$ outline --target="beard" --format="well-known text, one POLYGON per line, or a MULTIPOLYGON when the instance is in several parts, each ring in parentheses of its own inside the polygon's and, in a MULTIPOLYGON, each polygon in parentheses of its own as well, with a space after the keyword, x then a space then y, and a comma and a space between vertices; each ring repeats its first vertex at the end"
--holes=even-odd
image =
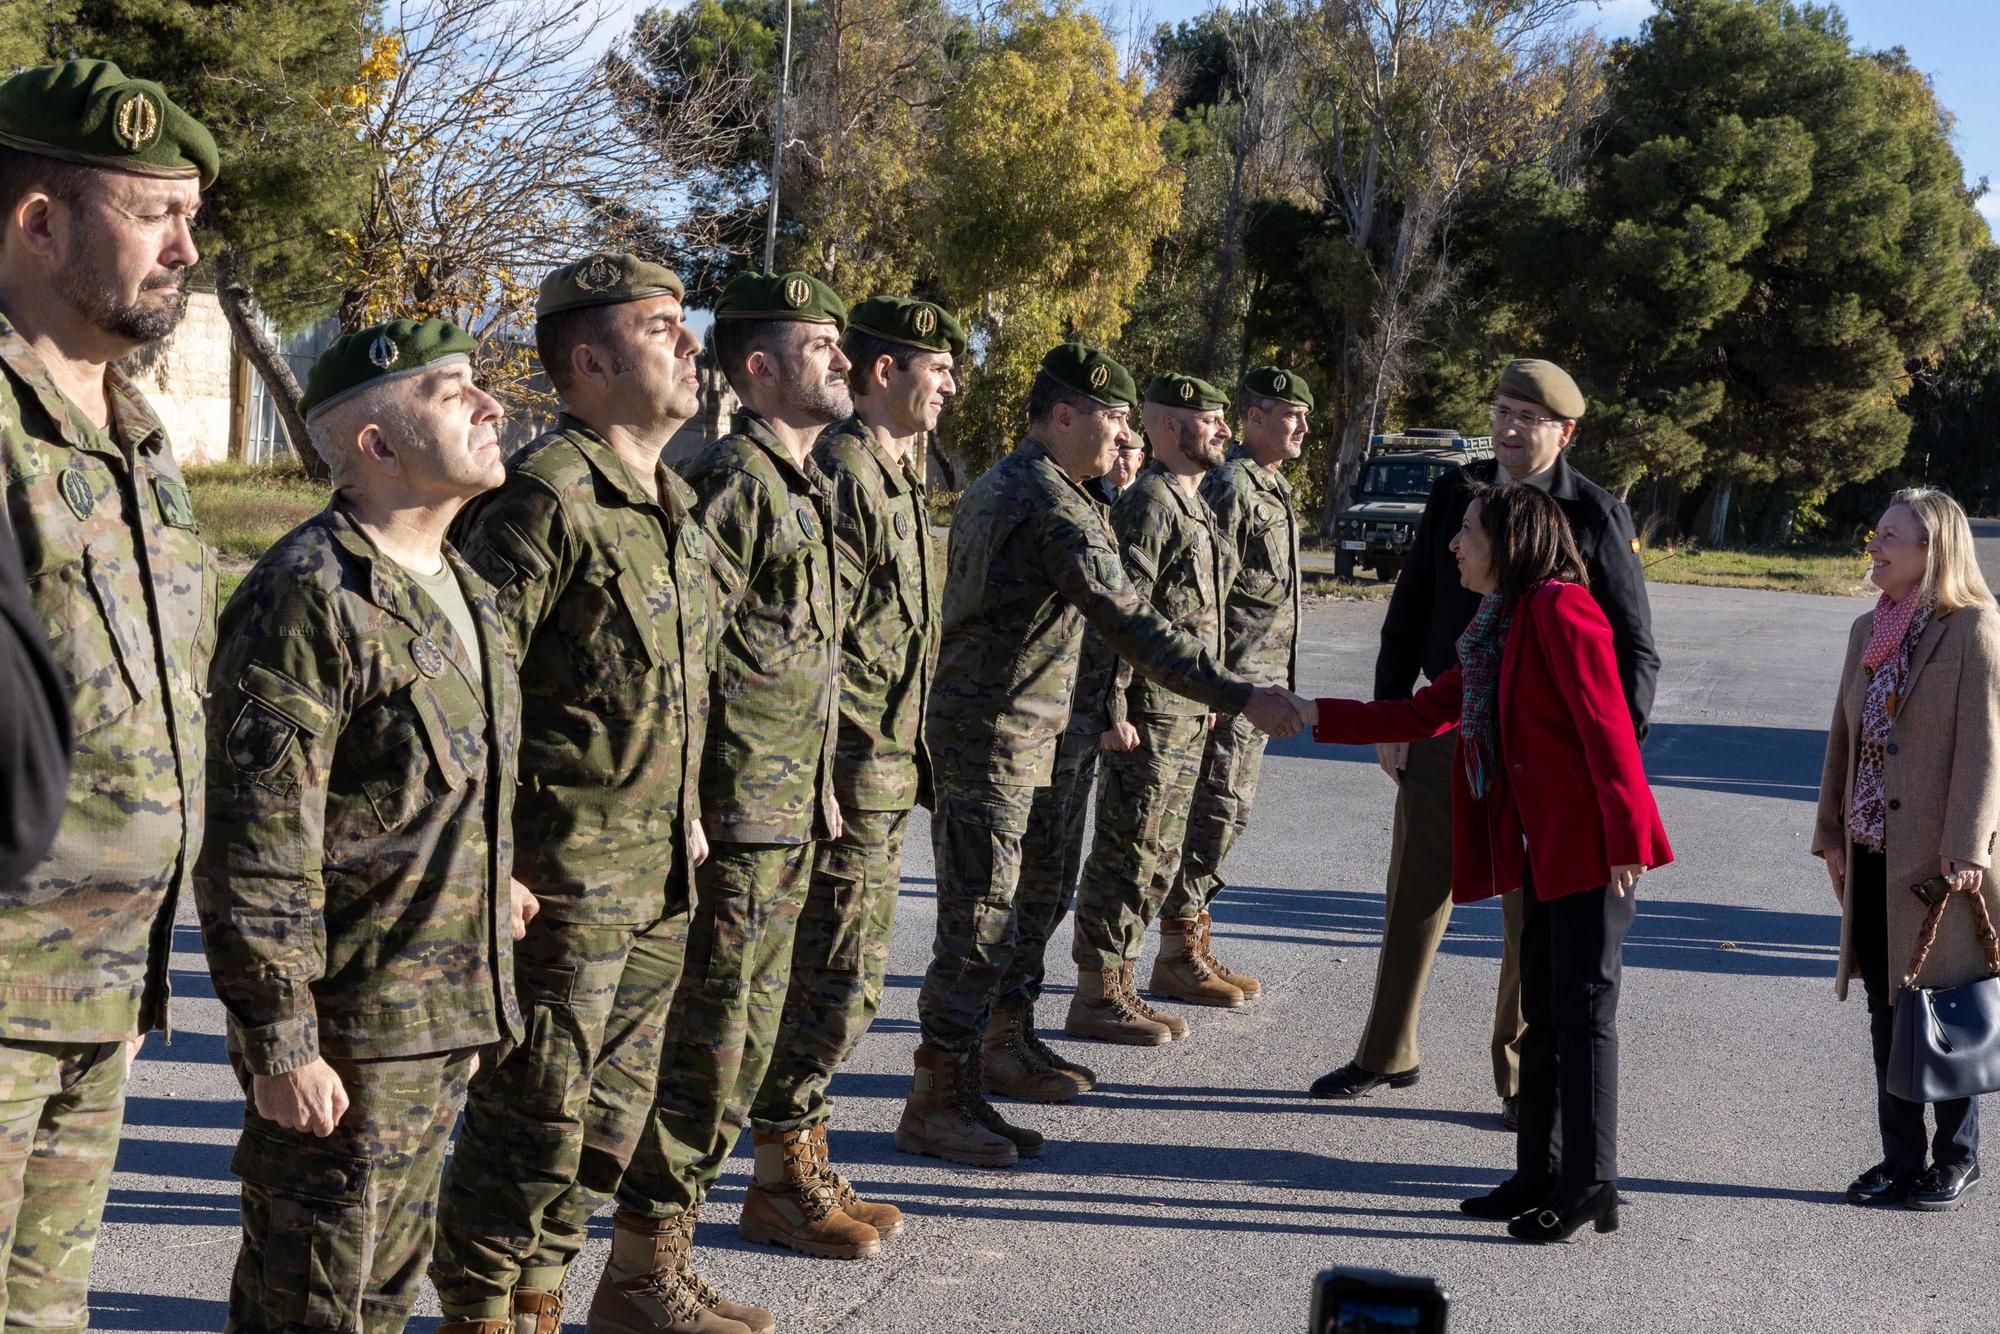
POLYGON ((173 333, 185 312, 188 297, 181 285, 186 269, 169 269, 150 276, 140 285, 141 300, 127 302, 100 277, 112 267, 101 262, 97 241, 93 237, 79 246, 70 263, 58 272, 56 286, 58 294, 89 323, 103 332, 140 344, 155 342, 173 333), (142 300, 146 293, 175 288, 174 300, 163 302, 142 300))
POLYGON ((836 377, 815 382, 803 382, 790 378, 783 391, 787 406, 801 411, 826 424, 842 421, 853 414, 852 396, 845 379, 836 377))

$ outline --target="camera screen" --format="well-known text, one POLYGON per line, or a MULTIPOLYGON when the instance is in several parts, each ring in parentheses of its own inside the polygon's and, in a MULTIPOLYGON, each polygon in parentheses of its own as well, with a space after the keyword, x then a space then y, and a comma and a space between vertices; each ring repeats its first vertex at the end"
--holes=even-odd
POLYGON ((1396 1331, 1401 1334, 1417 1330, 1424 1319, 1424 1312, 1416 1306, 1399 1303, 1386 1303, 1361 1299, 1342 1299, 1336 1309, 1334 1322, 1331 1327, 1333 1334, 1371 1334, 1376 1331, 1396 1331))

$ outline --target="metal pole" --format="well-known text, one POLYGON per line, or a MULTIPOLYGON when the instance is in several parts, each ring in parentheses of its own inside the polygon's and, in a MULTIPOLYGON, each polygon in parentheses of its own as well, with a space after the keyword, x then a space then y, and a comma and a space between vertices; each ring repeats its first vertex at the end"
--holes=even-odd
POLYGON ((781 161, 784 141, 784 116, 792 49, 792 2, 786 0, 784 33, 781 64, 781 75, 773 121, 773 144, 770 177, 770 192, 763 268, 766 273, 773 272, 779 205, 781 161))

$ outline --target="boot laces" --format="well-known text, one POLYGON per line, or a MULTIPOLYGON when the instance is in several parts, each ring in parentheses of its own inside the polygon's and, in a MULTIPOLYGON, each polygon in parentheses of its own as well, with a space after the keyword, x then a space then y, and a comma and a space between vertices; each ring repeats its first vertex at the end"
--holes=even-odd
POLYGON ((840 1191, 826 1176, 810 1143, 801 1137, 796 1144, 786 1147, 787 1180, 796 1192, 806 1211, 815 1222, 820 1222, 842 1207, 840 1191))
POLYGON ((817 1175, 833 1193, 839 1207, 852 1215, 860 1205, 860 1197, 851 1184, 830 1162, 830 1151, 822 1140, 813 1152, 813 1162, 817 1175))
POLYGON ((1028 1049, 1036 1059, 1052 1070, 1061 1071, 1073 1068, 1065 1059, 1029 1028, 1024 1034, 1024 1040, 1028 1049))
POLYGON ((649 1273, 644 1284, 644 1290, 661 1301, 672 1321, 678 1323, 693 1321, 711 1307, 719 1298, 700 1276, 688 1270, 649 1273))
POLYGON ((1148 1020, 1152 1017, 1144 1003, 1138 996, 1133 983, 1121 971, 1115 975, 1115 984, 1106 988, 1107 998, 1121 1020, 1148 1020))

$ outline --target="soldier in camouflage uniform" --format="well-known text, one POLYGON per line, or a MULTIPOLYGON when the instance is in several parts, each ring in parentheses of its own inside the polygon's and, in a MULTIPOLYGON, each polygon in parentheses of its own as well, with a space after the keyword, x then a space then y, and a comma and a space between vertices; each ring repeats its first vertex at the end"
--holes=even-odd
MULTIPOLYGON (((1203 482, 1201 492, 1238 570, 1226 596, 1223 621, 1225 661, 1230 668, 1258 684, 1296 689, 1300 586, 1298 521, 1295 494, 1279 468, 1301 454, 1314 401, 1309 388, 1296 374, 1273 366, 1250 370, 1239 393, 1243 440, 1203 482)), ((1229 968, 1212 953, 1210 908, 1223 886, 1220 864, 1246 828, 1256 791, 1267 738, 1239 722, 1211 730, 1193 802, 1179 874, 1161 909, 1162 958, 1176 945, 1193 957, 1186 971, 1198 968, 1250 999, 1262 991, 1258 979, 1229 968)))
MULTIPOLYGON (((540 913, 514 953, 527 1040, 496 1055, 473 1081, 458 1144, 444 1178, 432 1275, 447 1319, 439 1334, 556 1334, 564 1276, 583 1241, 588 1220, 614 1191, 652 1108, 667 1007, 681 973, 693 869, 706 855, 696 783, 706 724, 712 581, 690 487, 660 461, 666 442, 700 407, 693 363, 701 344, 683 323, 683 283, 673 272, 626 254, 594 254, 551 271, 538 290, 536 335, 542 362, 566 409, 553 428, 511 459, 506 484, 469 504, 453 531, 464 560, 488 580, 521 659, 523 784, 515 796, 516 876, 536 894, 540 913)), ((682 1329, 717 1328, 715 1316, 681 1283, 682 1329)))
MULTIPOLYGON (((1022 870, 1016 895, 1018 935, 1015 952, 998 988, 981 1051, 985 1091, 1028 1101, 1063 1102, 1095 1086, 1094 1071, 1060 1054, 1039 1037, 1033 1013, 1045 980, 1047 943, 1071 907, 1083 861, 1083 845, 1090 796, 1101 752, 1126 752, 1138 746, 1138 735, 1126 716, 1126 693, 1131 683, 1131 668, 1114 654, 1096 630, 1086 624, 1068 725, 1060 740, 1051 783, 1037 790, 1022 844, 1022 870)), ((1100 504, 1107 522, 1109 504, 1134 480, 1145 459, 1143 437, 1121 442, 1110 473, 1085 485, 1086 496, 1100 504)))
POLYGON ((675 1329, 678 1316, 661 1294, 690 1283, 711 1312, 756 1332, 776 1328, 769 1311, 724 1300, 688 1269, 697 1209, 740 1135, 773 1056, 790 977, 795 931, 807 898, 816 842, 843 832, 832 780, 838 715, 839 627, 831 533, 833 487, 809 454, 823 428, 853 412, 839 340, 848 312, 839 297, 817 279, 795 272, 734 278, 716 303, 711 346, 743 405, 730 431, 686 465, 719 593, 718 630, 711 665, 711 715, 700 775, 700 804, 710 854, 697 873, 684 976, 670 1007, 654 1109, 619 1189, 612 1255, 590 1309, 590 1328, 603 1334, 675 1329))
MULTIPOLYGON (((197 533, 189 496, 158 418, 115 360, 173 330, 183 310, 182 278, 198 258, 189 225, 218 168, 213 140, 154 83, 129 78, 103 60, 28 69, 0 84, 0 487, 34 618, 48 642, 74 726, 73 774, 48 851, 0 889, 0 1318, 9 1327, 80 1331, 87 1324, 86 1281, 119 1138, 129 1062, 146 1030, 167 1026, 169 940, 176 903, 202 839, 203 689, 213 637, 217 568, 197 533)), ((0 802, 26 804, 27 795, 7 790, 0 802)))
MULTIPOLYGON (((1189 807, 1211 718, 1197 703, 1142 680, 1131 686, 1126 709, 1140 740, 1135 749, 1106 757, 1097 797, 1097 834, 1083 871, 1074 923, 1073 954, 1082 973, 1132 973, 1148 925, 1177 875, 1189 807)), ((1156 376, 1147 389, 1143 416, 1154 458, 1111 510, 1127 578, 1160 614, 1222 659, 1221 601, 1233 571, 1198 489, 1201 478, 1221 462, 1229 432, 1222 414, 1227 401, 1217 388, 1193 377, 1170 373, 1156 376)), ((1093 993, 1079 985, 1065 1026, 1070 1035, 1135 1045, 1157 1045, 1185 1035, 1186 1023, 1137 1001, 1131 993, 1093 993)), ((1185 977, 1190 957, 1183 948, 1153 972, 1154 994, 1212 1004, 1241 1005, 1241 992, 1216 988, 1204 972, 1185 977)))
POLYGON ((972 1165, 1005 1166, 1042 1151, 1041 1135, 1005 1121, 984 1098, 980 1070, 981 1041, 997 989, 1019 938, 1014 904, 1024 836, 1037 789, 1048 785, 1073 696, 1084 620, 1138 671, 1221 711, 1247 711, 1258 725, 1288 736, 1300 722, 1281 693, 1255 690, 1222 668, 1212 652, 1146 607, 1126 581, 1111 536, 1082 483, 1108 470, 1138 396, 1128 371, 1094 347, 1064 343, 1045 356, 1028 398, 1030 437, 969 487, 954 516, 942 617, 940 659, 925 726, 939 790, 932 831, 938 882, 937 934, 919 1002, 923 1041, 915 1054, 915 1078, 895 1136, 898 1148, 972 1165))
POLYGON ((245 1125, 231 1167, 241 1181, 243 1239, 231 1285, 227 1331, 261 1334, 320 1328, 390 1334, 403 1328, 431 1246, 440 1168, 480 1047, 522 1037, 513 988, 510 830, 520 706, 510 641, 488 585, 444 543, 446 527, 464 501, 505 479, 496 430, 500 406, 473 384, 470 337, 436 320, 395 322, 338 338, 312 367, 303 400, 314 447, 328 460, 337 494, 327 509, 283 537, 255 566, 223 612, 211 689, 207 840, 194 883, 215 990, 228 1015, 230 1059, 246 1094, 245 1125))
POLYGON ((966 350, 963 329, 948 312, 928 302, 878 295, 853 307, 843 342, 856 414, 823 435, 812 457, 833 483, 835 560, 842 615, 840 717, 833 778, 845 828, 838 838, 819 843, 807 901, 801 916, 777 1050, 752 1113, 756 1164, 740 1224, 744 1238, 831 1258, 861 1258, 902 1229, 901 1213, 893 1205, 863 1201, 829 1163, 827 1083, 858 1045, 880 1005, 898 895, 905 828, 911 806, 933 800, 921 728, 935 656, 938 591, 930 557, 929 519, 917 448, 956 389, 952 363, 966 350))

